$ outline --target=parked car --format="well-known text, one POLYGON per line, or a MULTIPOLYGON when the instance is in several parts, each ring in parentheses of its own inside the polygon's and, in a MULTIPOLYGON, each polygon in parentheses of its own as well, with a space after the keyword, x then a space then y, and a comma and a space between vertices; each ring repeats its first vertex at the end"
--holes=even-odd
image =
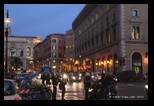
POLYGON ((79 76, 81 75, 77 72, 73 72, 69 73, 69 81, 72 82, 80 82, 82 80, 82 76, 79 76))
POLYGON ((116 74, 116 76, 118 79, 118 81, 136 81, 138 79, 135 71, 131 70, 126 70, 128 71, 122 71, 116 74))
POLYGON ((19 94, 17 92, 17 88, 16 81, 11 79, 4 79, 4 100, 21 100, 21 98, 19 94))

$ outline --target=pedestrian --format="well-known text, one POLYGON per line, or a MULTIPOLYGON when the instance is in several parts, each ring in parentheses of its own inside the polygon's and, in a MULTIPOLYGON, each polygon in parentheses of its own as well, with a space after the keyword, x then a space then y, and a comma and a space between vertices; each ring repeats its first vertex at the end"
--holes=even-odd
POLYGON ((43 71, 41 75, 42 83, 43 85, 46 79, 45 71, 44 73, 43 71))
POLYGON ((46 79, 46 84, 47 86, 51 84, 50 81, 50 74, 48 72, 46 79))
POLYGON ((56 75, 57 74, 52 73, 52 78, 53 90, 53 100, 56 100, 57 90, 58 79, 56 75))
POLYGON ((62 100, 66 100, 64 98, 66 90, 65 86, 67 82, 64 78, 61 80, 60 79, 60 83, 59 87, 61 91, 62 89, 62 100))
POLYGON ((84 79, 84 83, 85 93, 85 100, 88 100, 88 91, 91 85, 91 78, 89 73, 87 71, 84 79))

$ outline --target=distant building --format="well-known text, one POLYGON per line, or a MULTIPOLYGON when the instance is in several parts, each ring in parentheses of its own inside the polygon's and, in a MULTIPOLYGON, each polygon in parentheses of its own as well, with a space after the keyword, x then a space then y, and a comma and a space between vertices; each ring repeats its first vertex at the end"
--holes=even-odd
POLYGON ((65 39, 66 44, 65 42, 66 47, 65 45, 66 50, 65 48, 66 56, 66 63, 68 67, 67 66, 68 71, 74 71, 72 70, 77 71, 77 68, 74 67, 74 33, 72 29, 71 30, 67 30, 65 34, 66 38, 65 39))
POLYGON ((65 59, 65 38, 64 34, 51 34, 49 35, 40 43, 34 47, 34 55, 35 67, 39 68, 40 67, 43 65, 47 65, 51 67, 53 71, 61 71, 66 70, 65 68, 65 64, 63 64, 63 63, 65 59))
POLYGON ((111 72, 116 73, 120 71, 129 70, 135 70, 137 74, 138 73, 142 74, 148 72, 148 4, 87 4, 81 11, 77 17, 75 19, 72 24, 72 28, 75 34, 75 63, 80 63, 81 60, 82 67, 82 70, 92 70, 90 71, 99 70, 104 70, 107 72, 111 72), (81 59, 79 57, 79 55, 81 55, 81 59))
MULTIPOLYGON (((42 38, 38 36, 21 36, 23 35, 17 36, 11 35, 11 28, 9 28, 8 44, 8 69, 15 68, 21 68, 26 69, 33 68, 33 48, 37 43, 42 41, 42 38), (14 61, 15 58, 18 58, 20 60, 20 64, 17 65, 14 61)), ((4 61, 5 59, 6 43, 6 39, 5 34, 4 32, 4 61)), ((4 30, 5 32, 5 27, 4 30)), ((4 63, 5 65, 5 60, 4 63)))

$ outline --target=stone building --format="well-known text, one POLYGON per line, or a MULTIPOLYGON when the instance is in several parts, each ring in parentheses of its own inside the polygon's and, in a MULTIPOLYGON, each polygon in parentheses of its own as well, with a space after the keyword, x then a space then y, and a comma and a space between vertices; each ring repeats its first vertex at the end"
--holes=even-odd
POLYGON ((138 73, 142 74, 148 72, 148 4, 87 4, 81 11, 77 17, 75 19, 72 24, 72 28, 75 34, 75 64, 81 64, 82 68, 83 71, 88 70, 92 71, 97 70, 104 70, 107 72, 111 72, 116 73, 120 71, 129 70, 135 70, 137 74, 138 73), (81 59, 79 57, 80 55, 81 59))
MULTIPOLYGON (((17 67, 16 68, 21 68, 21 67, 26 70, 30 68, 33 68, 33 47, 39 42, 41 42, 42 38, 38 36, 21 36, 23 35, 17 36, 11 35, 11 28, 9 28, 8 43, 8 49, 7 54, 8 54, 7 58, 8 58, 7 64, 8 68, 6 69, 11 69, 15 68, 15 66, 14 58, 19 58, 21 64, 17 67)), ((4 61, 5 59, 5 57, 6 53, 5 55, 6 45, 6 37, 4 32, 4 61)), ((4 67, 5 65, 5 61, 4 62, 4 67)), ((5 32, 5 27, 4 30, 5 32)))
POLYGON ((72 29, 71 30, 67 30, 65 36, 66 36, 65 43, 66 41, 65 45, 66 49, 65 48, 66 58, 66 62, 68 71, 74 71, 72 70, 77 71, 77 68, 74 67, 74 33, 72 29))
POLYGON ((65 58, 65 38, 64 34, 51 34, 49 35, 40 43, 34 47, 34 61, 35 67, 39 68, 43 65, 47 65, 51 67, 53 71, 61 71, 66 70, 66 67, 64 62, 65 58))

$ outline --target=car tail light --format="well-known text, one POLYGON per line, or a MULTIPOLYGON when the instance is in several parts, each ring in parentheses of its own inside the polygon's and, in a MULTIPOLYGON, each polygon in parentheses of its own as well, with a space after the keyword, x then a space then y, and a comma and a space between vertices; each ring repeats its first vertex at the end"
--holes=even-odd
POLYGON ((15 100, 20 100, 20 98, 18 97, 16 97, 15 100))

